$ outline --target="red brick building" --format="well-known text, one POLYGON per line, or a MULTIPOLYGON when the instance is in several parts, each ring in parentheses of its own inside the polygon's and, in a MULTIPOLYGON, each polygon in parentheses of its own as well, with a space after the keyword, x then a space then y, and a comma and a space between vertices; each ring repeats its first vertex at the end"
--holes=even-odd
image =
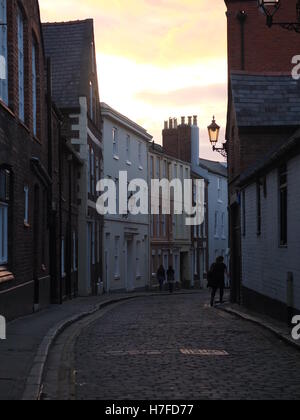
POLYGON ((47 305, 50 301, 51 282, 49 252, 48 197, 51 190, 51 179, 49 174, 46 95, 44 53, 38 2, 34 0, 20 1, 0 0, 1 20, 5 25, 0 27, 0 39, 2 62, 6 63, 5 78, 0 79, 0 227, 0 312, 8 318, 29 313, 35 308, 47 305))
MULTIPOLYGON (((269 152, 284 142, 296 131, 300 124, 299 115, 299 88, 296 81, 292 79, 292 58, 299 54, 300 40, 299 34, 284 29, 279 26, 267 27, 265 16, 259 8, 256 0, 225 0, 227 8, 228 34, 228 116, 226 137, 228 152, 231 260, 232 294, 232 300, 238 302, 247 301, 248 290, 242 290, 242 263, 241 240, 242 199, 240 185, 241 178, 269 152)), ((282 0, 280 9, 274 18, 275 21, 296 21, 296 0, 282 0)))

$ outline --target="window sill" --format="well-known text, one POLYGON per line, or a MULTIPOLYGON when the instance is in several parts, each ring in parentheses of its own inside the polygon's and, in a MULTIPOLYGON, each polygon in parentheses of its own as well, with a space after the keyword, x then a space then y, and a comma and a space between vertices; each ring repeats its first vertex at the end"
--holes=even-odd
POLYGON ((16 117, 14 113, 9 107, 6 103, 0 100, 0 106, 13 117, 15 118, 16 117))
POLYGON ((132 166, 132 162, 128 161, 126 161, 126 165, 128 166, 132 166))
POLYGON ((30 224, 24 221, 24 227, 25 229, 29 229, 31 227, 30 224))
POLYGON ((114 160, 119 161, 120 160, 119 157, 120 156, 114 155, 113 158, 114 160))
POLYGON ((118 281, 121 279, 119 274, 118 276, 114 276, 114 278, 117 282, 118 281))
POLYGON ((1 266, 3 267, 0 267, 0 284, 3 284, 14 280, 14 275, 10 272, 7 270, 5 266, 1 266))
POLYGON ((140 165, 139 168, 140 171, 143 171, 144 170, 143 166, 140 165))

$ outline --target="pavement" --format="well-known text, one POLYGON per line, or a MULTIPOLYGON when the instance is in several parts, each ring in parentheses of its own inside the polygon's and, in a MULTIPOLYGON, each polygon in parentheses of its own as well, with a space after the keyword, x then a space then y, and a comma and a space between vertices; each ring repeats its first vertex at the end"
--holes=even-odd
POLYGON ((69 325, 88 315, 98 311, 101 307, 121 300, 139 297, 145 295, 142 293, 136 294, 124 294, 108 295, 97 297, 80 298, 66 302, 62 305, 54 305, 43 311, 16 320, 11 322, 7 325, 7 340, 0 342, 0 400, 8 400, 35 399, 38 397, 39 387, 43 372, 43 368, 51 345, 56 336, 60 333, 69 325))
MULTIPOLYGON (((172 296, 147 293, 121 294, 77 299, 7 324, 7 341, 0 341, 0 400, 38 399, 42 390, 44 399, 59 395, 53 391, 58 379, 52 369, 52 379, 48 382, 47 369, 51 370, 47 363, 52 362, 51 353, 58 341, 66 351, 65 341, 68 340, 68 368, 73 377, 61 385, 62 399, 165 399, 180 398, 212 399, 249 398, 258 397, 300 398, 300 363, 299 352, 281 341, 277 324, 276 336, 268 327, 266 320, 260 321, 265 328, 260 328, 257 321, 245 322, 245 314, 230 314, 222 311, 236 311, 240 309, 224 305, 220 310, 208 308, 209 295, 205 292, 178 293, 172 296), (252 371, 253 378, 248 378, 252 371), (65 385, 68 381, 67 391, 65 385)), ((62 360, 56 359, 58 366, 62 360)))
POLYGON ((211 400, 300 400, 300 363, 299 350, 278 339, 274 333, 253 323, 208 305, 209 299, 207 291, 200 294, 180 294, 145 297, 109 307, 87 320, 82 320, 78 327, 73 326, 60 336, 50 354, 47 372, 44 378, 42 400, 161 400, 165 401, 182 400, 192 401, 211 400))

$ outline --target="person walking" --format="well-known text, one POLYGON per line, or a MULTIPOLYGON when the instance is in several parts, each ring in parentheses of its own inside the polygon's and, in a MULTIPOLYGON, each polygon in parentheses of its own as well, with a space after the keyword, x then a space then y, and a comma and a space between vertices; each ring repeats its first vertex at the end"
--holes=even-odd
POLYGON ((172 266, 170 266, 167 272, 167 279, 169 286, 169 290, 171 294, 174 292, 175 278, 175 272, 172 266))
POLYGON ((163 266, 164 265, 161 265, 158 270, 157 273, 157 277, 159 284, 160 292, 164 291, 163 290, 164 283, 166 279, 166 275, 165 270, 163 266))
POLYGON ((212 290, 211 297, 211 307, 215 306, 214 305, 215 299, 218 289, 220 289, 220 301, 221 305, 223 303, 225 284, 225 276, 227 273, 227 267, 224 263, 224 258, 222 257, 218 257, 216 261, 217 262, 212 265, 209 275, 209 288, 210 286, 212 290))

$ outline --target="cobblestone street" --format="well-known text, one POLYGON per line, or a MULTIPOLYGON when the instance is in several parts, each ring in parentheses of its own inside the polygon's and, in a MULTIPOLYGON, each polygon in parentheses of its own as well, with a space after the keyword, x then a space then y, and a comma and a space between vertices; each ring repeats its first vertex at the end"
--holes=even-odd
POLYGON ((103 317, 85 328, 77 340, 75 347, 75 368, 77 372, 76 399, 160 399, 164 400, 181 399, 189 400, 204 399, 300 399, 300 356, 298 351, 288 346, 263 329, 218 310, 208 308, 208 294, 179 295, 144 298, 127 302, 106 312, 103 317))

